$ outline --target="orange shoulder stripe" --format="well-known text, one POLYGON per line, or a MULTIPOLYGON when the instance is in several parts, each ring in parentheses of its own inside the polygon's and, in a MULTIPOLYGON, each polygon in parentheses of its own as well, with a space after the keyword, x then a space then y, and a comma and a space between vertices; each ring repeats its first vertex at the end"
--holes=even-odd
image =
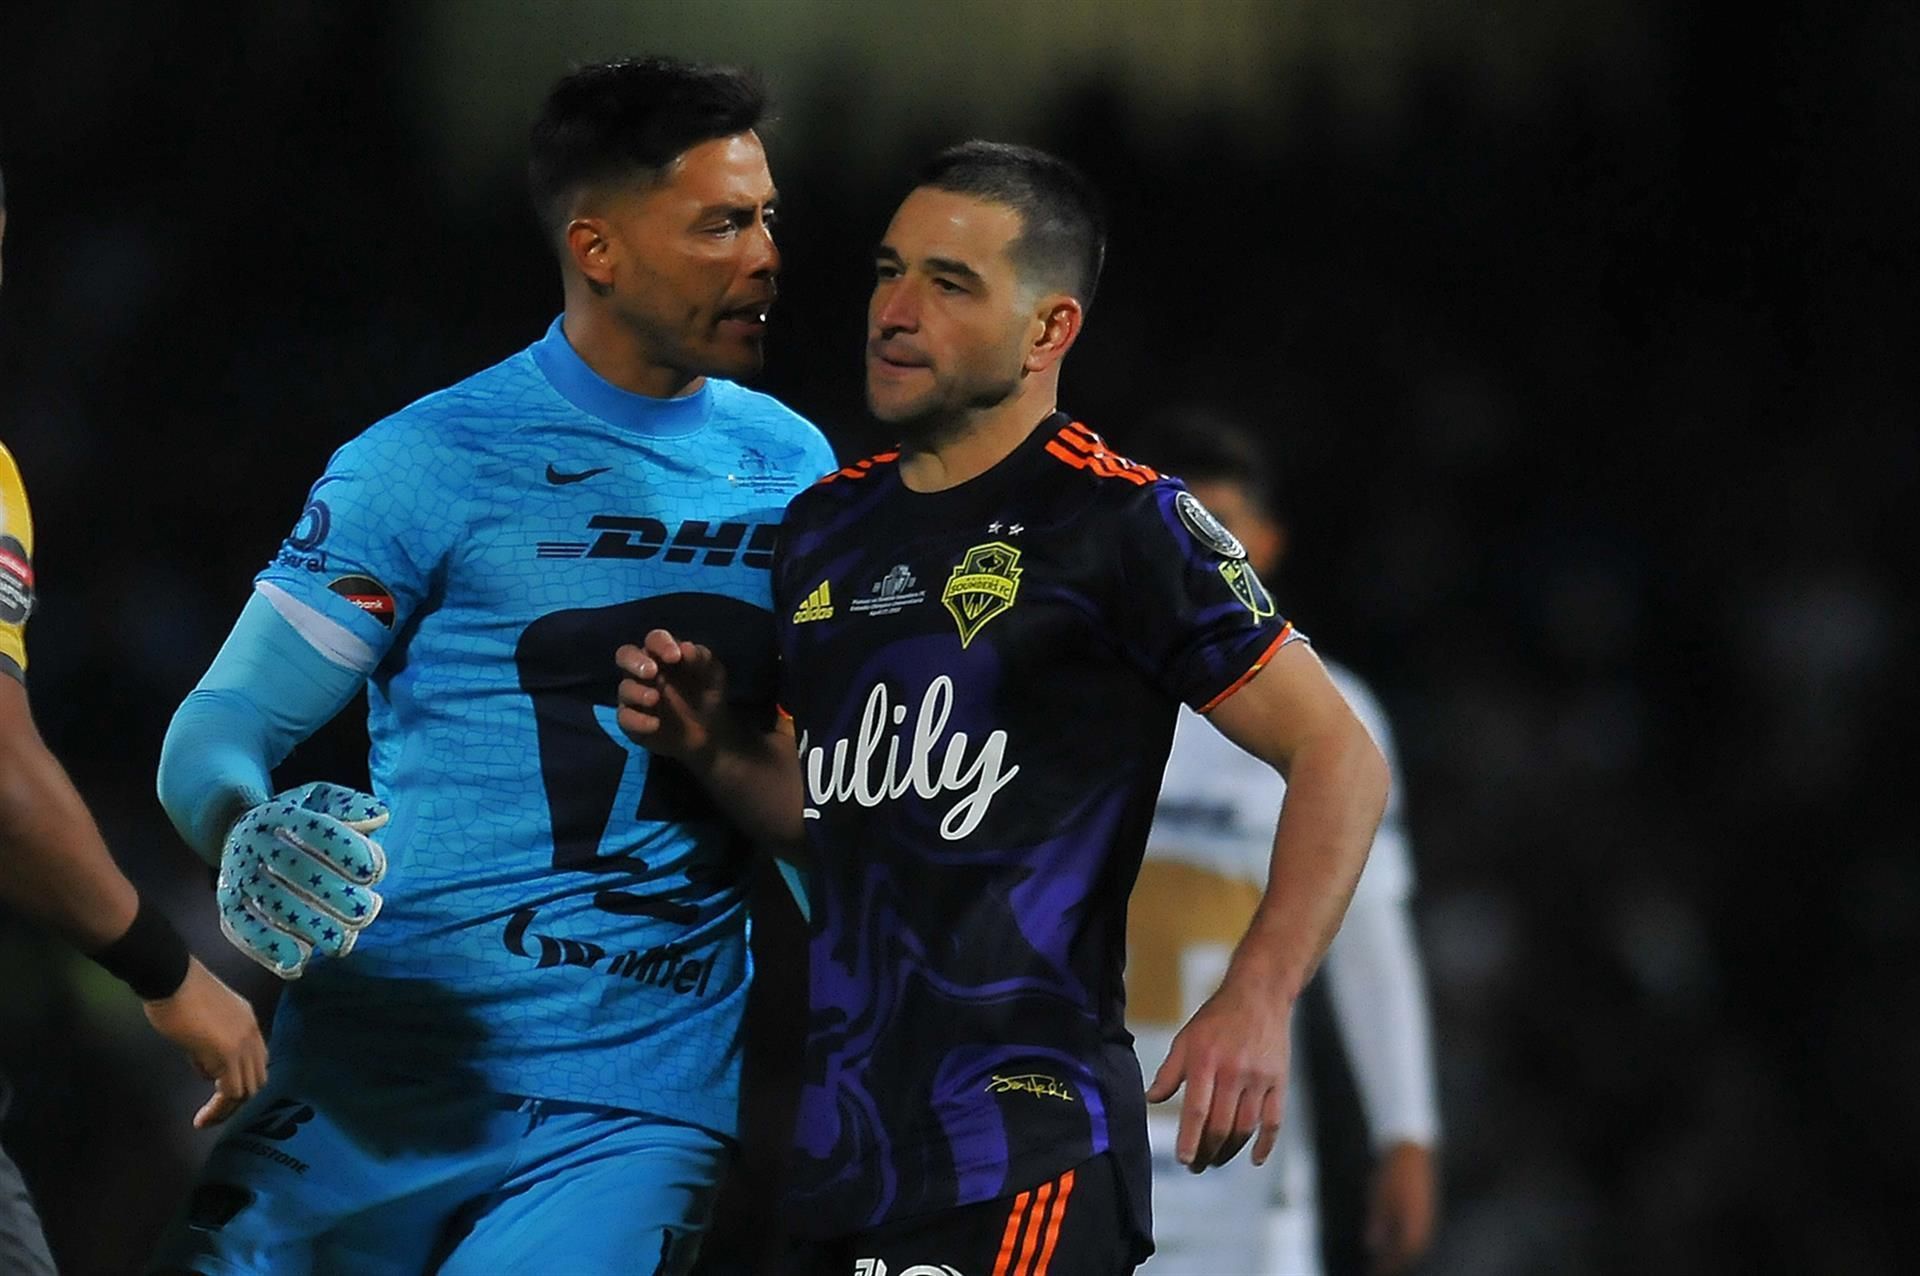
POLYGON ((883 465, 897 460, 899 453, 897 449, 880 453, 829 473, 816 481, 816 485, 829 483, 841 478, 856 479, 864 478, 878 465, 883 465))
POLYGON ((1079 422, 1073 422, 1059 431, 1047 444, 1045 450, 1051 455, 1074 468, 1085 470, 1105 478, 1119 478, 1139 486, 1145 486, 1161 477, 1156 470, 1109 451, 1099 436, 1079 422))

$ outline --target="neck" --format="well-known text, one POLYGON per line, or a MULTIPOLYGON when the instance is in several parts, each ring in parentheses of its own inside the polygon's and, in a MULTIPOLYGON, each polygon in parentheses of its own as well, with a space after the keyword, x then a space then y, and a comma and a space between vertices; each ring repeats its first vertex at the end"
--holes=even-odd
POLYGON ((924 423, 913 438, 903 440, 899 468, 902 481, 912 492, 931 493, 960 485, 991 469, 1023 443, 1041 422, 1057 409, 1057 373, 1051 371, 1024 382, 1020 390, 994 407, 971 411, 943 421, 924 423))
POLYGON ((595 373, 621 390, 653 398, 675 398, 698 390, 705 378, 688 370, 664 366, 651 355, 632 328, 622 322, 611 306, 592 294, 582 281, 569 281, 562 326, 570 346, 595 373))

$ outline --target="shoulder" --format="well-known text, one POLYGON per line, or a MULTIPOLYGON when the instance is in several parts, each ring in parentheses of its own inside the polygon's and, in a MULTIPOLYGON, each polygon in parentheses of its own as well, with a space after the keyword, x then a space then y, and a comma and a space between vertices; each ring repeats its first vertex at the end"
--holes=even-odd
POLYGON ((1056 429, 1041 449, 1059 468, 1055 479, 1066 478, 1102 495, 1108 503, 1127 503, 1165 479, 1157 470, 1124 456, 1110 447, 1102 436, 1083 423, 1072 420, 1056 429))
POLYGON ((1113 449, 1101 435, 1077 420, 1058 428, 1040 449, 1050 484, 1068 501, 1083 507, 1085 514, 1121 524, 1117 531, 1145 530, 1167 523, 1173 516, 1176 498, 1186 490, 1180 480, 1132 459, 1113 449))
POLYGON ((709 382, 713 388, 715 420, 725 434, 755 455, 749 458, 793 470, 795 479, 809 483, 835 464, 832 450, 823 434, 810 420, 772 396, 716 377, 709 382))
POLYGON ((539 423, 550 413, 545 384, 525 350, 454 384, 421 397, 367 427, 335 454, 335 465, 355 462, 406 466, 415 480, 470 473, 477 457, 491 440, 539 423))
POLYGON ((807 517, 818 517, 857 502, 874 492, 878 483, 895 472, 900 454, 896 447, 830 470, 793 498, 788 507, 788 522, 804 521, 807 517))

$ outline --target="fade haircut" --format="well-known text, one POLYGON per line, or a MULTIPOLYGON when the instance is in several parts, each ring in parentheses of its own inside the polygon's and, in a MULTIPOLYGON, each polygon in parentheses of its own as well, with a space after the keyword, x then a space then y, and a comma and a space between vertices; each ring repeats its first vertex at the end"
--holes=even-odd
POLYGON ((1162 411, 1149 419, 1133 446, 1136 454, 1161 470, 1191 483, 1229 483, 1240 487, 1271 517, 1277 517, 1274 464, 1266 447, 1253 432, 1234 419, 1206 408, 1181 407, 1162 411))
POLYGON ((973 140, 942 150, 922 169, 916 185, 973 197, 1007 207, 1020 216, 1021 230, 1008 251, 1024 281, 1065 292, 1090 309, 1104 261, 1106 242, 1106 219, 1101 200, 1090 182, 1072 165, 1046 152, 1019 145, 973 140))
POLYGON ((560 80, 550 92, 531 131, 529 182, 535 212, 543 227, 557 237, 563 230, 574 199, 582 189, 599 184, 652 180, 692 146, 754 129, 766 112, 766 90, 756 75, 738 69, 657 56, 581 66, 560 80))

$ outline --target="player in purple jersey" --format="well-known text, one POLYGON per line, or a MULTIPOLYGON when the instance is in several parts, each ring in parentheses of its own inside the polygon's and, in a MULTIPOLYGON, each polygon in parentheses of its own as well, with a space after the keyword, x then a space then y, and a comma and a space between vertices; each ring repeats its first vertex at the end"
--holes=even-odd
POLYGON ((789 506, 774 576, 788 726, 762 735, 724 709, 724 672, 708 650, 658 630, 622 652, 622 729, 686 763, 766 842, 802 848, 813 893, 809 1013, 789 1215, 820 1273, 1125 1273, 1151 1251, 1144 1107, 1185 1087, 1178 1156, 1194 1172, 1227 1161, 1253 1138, 1256 1161, 1272 1149, 1288 1071, 1288 1012, 1336 929, 1385 802, 1385 763, 1311 652, 1277 610, 1236 542, 1178 482, 1109 452, 1096 434, 1055 410, 1060 364, 1080 333, 1104 255, 1100 211, 1084 179, 1057 159, 1024 148, 973 142, 936 156, 897 211, 876 254, 866 362, 869 407, 902 433, 900 448, 832 474, 789 506), (1180 702, 1289 778, 1267 891, 1218 991, 1181 1030, 1146 1094, 1122 1019, 1125 914, 1180 702))

